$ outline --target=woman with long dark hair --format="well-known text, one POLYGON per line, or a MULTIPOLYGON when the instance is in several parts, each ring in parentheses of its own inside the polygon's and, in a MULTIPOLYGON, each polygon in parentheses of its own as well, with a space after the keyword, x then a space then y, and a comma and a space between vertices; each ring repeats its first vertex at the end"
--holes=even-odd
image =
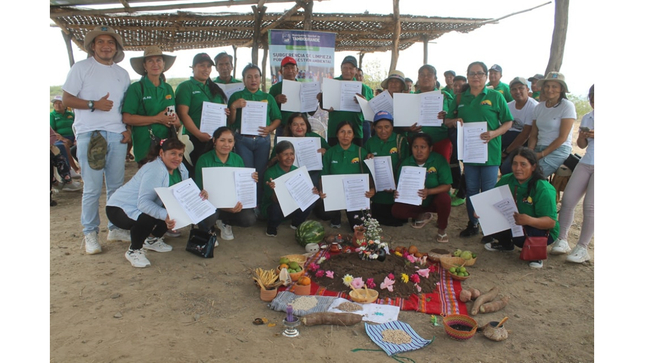
MULTIPOLYGON (((552 244, 559 231, 555 194, 555 189, 545 178, 538 161, 537 155, 531 150, 525 147, 520 147, 509 155, 512 161, 512 173, 502 176, 495 186, 508 185, 516 203, 518 211, 514 216, 515 223, 521 226, 529 236, 548 236, 548 244, 552 244)), ((515 246, 523 248, 525 236, 513 237, 510 229, 491 235, 497 242, 485 243, 485 249, 489 251, 513 251, 515 246)), ((529 266, 533 268, 542 268, 544 262, 540 261, 530 261, 529 266)))
MULTIPOLYGON (((195 175, 194 168, 200 156, 212 148, 211 139, 211 135, 200 130, 203 102, 209 102, 227 105, 227 97, 221 88, 211 80, 210 76, 214 62, 207 53, 198 53, 193 59, 192 67, 193 75, 190 79, 178 85, 176 95, 177 113, 184 127, 183 133, 188 135, 193 148, 189 155, 190 162, 185 161, 191 177, 195 175)), ((227 115, 230 113, 228 107, 225 111, 227 115)))

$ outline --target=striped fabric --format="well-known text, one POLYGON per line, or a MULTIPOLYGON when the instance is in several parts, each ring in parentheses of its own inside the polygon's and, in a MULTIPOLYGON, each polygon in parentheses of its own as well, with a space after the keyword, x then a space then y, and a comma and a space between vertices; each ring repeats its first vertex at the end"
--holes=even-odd
POLYGON ((365 323, 365 330, 367 334, 372 340, 375 343, 390 356, 397 353, 419 349, 431 344, 435 339, 427 340, 420 337, 412 328, 409 324, 398 321, 394 321, 378 325, 365 323), (401 330, 407 333, 411 338, 411 342, 406 344, 397 344, 385 342, 383 341, 381 332, 385 330, 401 330))

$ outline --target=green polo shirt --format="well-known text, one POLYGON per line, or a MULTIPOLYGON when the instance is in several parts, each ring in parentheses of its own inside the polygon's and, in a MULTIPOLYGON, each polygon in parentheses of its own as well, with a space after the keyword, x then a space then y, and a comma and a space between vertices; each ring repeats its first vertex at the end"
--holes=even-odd
POLYGON ((195 177, 194 179, 197 186, 201 189, 203 189, 203 178, 202 169, 209 167, 245 167, 244 163, 241 157, 233 152, 230 152, 227 161, 224 163, 220 160, 215 151, 216 150, 212 150, 199 157, 199 158, 195 166, 195 177))
MULTIPOLYGON (((498 82, 500 83, 493 89, 495 90, 502 94, 507 103, 513 101, 513 99, 510 92, 510 88, 509 85, 502 82, 498 82)), ((489 83, 485 85, 487 86, 491 86, 491 84, 489 83)))
MULTIPOLYGON (((199 128, 201 124, 201 116, 203 104, 204 101, 213 103, 226 104, 225 100, 221 95, 217 94, 214 97, 207 86, 191 77, 189 80, 183 82, 177 86, 176 97, 176 104, 187 106, 189 107, 188 114, 194 122, 196 127, 199 128)), ((184 126, 183 134, 190 134, 184 126)))
MULTIPOLYGON (((324 138, 318 134, 314 132, 307 132, 304 137, 316 137, 320 138, 321 145, 321 149, 322 148, 326 150, 329 150, 330 146, 324 138)), ((275 144, 273 148, 270 155, 269 160, 274 159, 272 158, 276 156, 275 148, 275 144)))
POLYGON ((455 94, 453 89, 449 89, 445 87, 441 89, 442 93, 447 94, 449 94, 453 99, 455 96, 455 94))
MULTIPOLYGON (((477 122, 486 121, 488 125, 488 130, 496 130, 503 122, 513 121, 508 105, 500 93, 484 88, 480 94, 475 97, 469 89, 461 94, 460 104, 458 106, 455 98, 451 103, 447 115, 455 115, 455 111, 457 111, 455 118, 462 118, 464 122, 477 122)), ((488 142, 488 158, 487 162, 483 164, 471 163, 466 163, 466 165, 501 165, 501 135, 488 142)))
MULTIPOLYGON (((422 165, 426 170, 425 189, 435 188, 441 185, 452 185, 452 178, 450 166, 444 157, 437 153, 431 152, 426 162, 422 165)), ((401 169, 404 166, 419 166, 412 155, 403 160, 400 167, 397 172, 396 179, 398 185, 401 169)), ((433 194, 422 201, 422 207, 427 207, 430 203, 434 196, 433 194)))
POLYGON ((61 114, 54 110, 50 114, 50 125, 52 129, 62 136, 74 136, 72 126, 74 122, 74 114, 66 109, 63 114, 61 114))
MULTIPOLYGON (((269 94, 273 96, 274 98, 278 95, 282 94, 282 86, 283 82, 281 81, 272 86, 269 91, 269 94)), ((282 126, 286 126, 289 118, 294 112, 281 110, 282 104, 280 104, 276 102, 281 111, 280 111, 282 116, 281 120, 281 124, 282 126)), ((303 114, 305 119, 309 119, 307 113, 301 113, 303 114)), ((298 78, 295 80, 299 82, 298 78)))
MULTIPOLYGON (((280 164, 276 163, 265 171, 264 177, 264 181, 262 185, 265 186, 260 208, 262 215, 266 218, 268 218, 268 208, 273 202, 273 197, 275 193, 274 189, 270 188, 266 183, 271 179, 275 180, 281 176, 287 174, 279 165, 280 164)), ((290 168, 289 172, 298 169, 293 164, 290 168)))
MULTIPOLYGON (((344 121, 348 121, 351 123, 354 130, 354 139, 363 139, 363 127, 362 127, 364 119, 362 112, 340 111, 336 110, 329 113, 327 133, 328 137, 336 137, 336 130, 339 124, 344 121)), ((362 83, 362 90, 361 94, 369 101, 373 98, 373 91, 366 85, 362 83)), ((334 79, 343 81, 342 76, 334 79)), ((356 81, 355 77, 352 81, 356 81)))
POLYGON ((556 222, 555 226, 550 230, 550 234, 555 239, 559 234, 559 226, 556 203, 556 192, 554 187, 546 180, 539 180, 528 194, 528 186, 530 179, 521 184, 519 182, 511 172, 501 177, 496 186, 508 185, 511 192, 515 199, 519 213, 528 215, 532 217, 537 218, 548 216, 556 222))
MULTIPOLYGON (((273 96, 260 90, 259 90, 254 93, 250 92, 246 87, 241 91, 239 91, 232 94, 228 102, 229 109, 231 109, 234 102, 239 99, 250 101, 268 102, 266 126, 270 125, 273 120, 281 120, 282 115, 281 114, 278 105, 273 96)), ((241 121, 243 109, 238 109, 236 115, 235 121, 231 126, 237 133, 241 126, 241 121)))
MULTIPOLYGON (((422 126, 420 132, 422 132, 430 135, 432 139, 433 143, 441 141, 449 137, 448 131, 448 127, 444 124, 440 126, 422 126)), ((454 97, 449 93, 442 89, 442 93, 444 97, 443 102, 443 111, 448 111, 450 103, 451 103, 454 97)), ((416 94, 422 93, 421 91, 417 91, 416 94)), ((411 136, 411 133, 406 133, 410 136, 411 136)))
MULTIPOLYGON (((392 135, 385 141, 381 140, 377 135, 371 137, 364 145, 366 151, 376 156, 390 156, 392 161, 393 171, 396 171, 400 162, 409 156, 409 146, 406 137, 392 132, 392 135)), ((394 197, 393 193, 382 191, 375 194, 372 198, 372 202, 383 204, 394 204, 394 197)))
POLYGON ((366 159, 367 154, 366 150, 352 143, 346 151, 338 144, 328 149, 323 157, 323 169, 320 175, 352 174, 368 173, 368 169, 367 166, 363 166, 362 160, 366 159))
POLYGON ((532 97, 534 99, 538 101, 540 100, 540 91, 536 91, 538 92, 533 92, 532 97))
POLYGON ((213 81, 213 82, 218 83, 225 84, 238 83, 242 83, 242 81, 231 77, 231 80, 228 82, 224 82, 218 75, 213 81))
POLYGON ((182 181, 180 172, 178 167, 178 169, 175 169, 172 174, 169 171, 169 187, 179 183, 182 181))
MULTIPOLYGON (((135 82, 131 84, 126 92, 122 108, 122 113, 128 113, 133 115, 148 116, 154 116, 168 107, 175 105, 175 95, 171 85, 163 81, 161 81, 159 86, 155 86, 148 78, 147 76, 143 76, 140 81, 135 82)), ((155 123, 148 126, 132 126, 133 153, 136 161, 138 162, 145 159, 150 148, 150 139, 149 128, 152 130, 153 134, 161 139, 167 138, 169 134, 169 128, 161 124, 155 123)))

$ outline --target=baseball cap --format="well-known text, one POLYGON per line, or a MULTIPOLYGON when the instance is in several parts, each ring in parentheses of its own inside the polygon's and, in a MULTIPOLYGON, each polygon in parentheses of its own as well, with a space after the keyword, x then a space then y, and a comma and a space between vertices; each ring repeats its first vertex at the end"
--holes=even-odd
POLYGON ((526 79, 522 77, 516 77, 510 81, 509 86, 510 87, 512 87, 514 83, 518 83, 518 82, 523 84, 528 87, 528 83, 526 79))
POLYGON ((451 70, 447 70, 449 71, 444 72, 444 76, 445 76, 449 74, 451 74, 454 78, 456 75, 455 71, 451 70))
POLYGON ((346 63, 351 63, 354 67, 358 67, 358 64, 356 58, 353 56, 346 56, 343 60, 341 64, 341 66, 346 63))
POLYGON ((204 53, 199 53, 194 56, 192 64, 193 67, 198 64, 202 62, 206 61, 210 62, 211 66, 213 66, 215 65, 213 61, 208 54, 204 53))
POLYGON ((287 56, 285 57, 284 57, 281 63, 281 67, 283 67, 288 64, 292 64, 297 66, 297 62, 296 61, 293 57, 287 56))
POLYGON ((393 123, 393 118, 391 114, 388 112, 383 110, 381 111, 380 111, 375 114, 373 122, 374 122, 375 125, 378 121, 384 120, 387 120, 393 123))
POLYGON ((537 81, 541 79, 544 79, 544 75, 540 74, 536 74, 533 76, 528 78, 528 81, 532 82, 532 83, 537 81))
POLYGON ((500 73, 502 73, 502 67, 497 64, 494 64, 490 69, 490 71, 496 71, 500 73))

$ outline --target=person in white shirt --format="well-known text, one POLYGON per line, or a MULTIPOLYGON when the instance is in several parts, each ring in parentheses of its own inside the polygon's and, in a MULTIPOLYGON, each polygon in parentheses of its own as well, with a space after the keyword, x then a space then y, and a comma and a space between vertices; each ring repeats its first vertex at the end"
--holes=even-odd
MULTIPOLYGON (((84 46, 90 57, 74 64, 68 74, 63 89, 63 103, 75 109, 75 121, 73 125, 76 131, 77 149, 77 156, 81 169, 81 175, 84 182, 81 214, 86 254, 95 254, 102 252, 98 237, 100 223, 99 214, 99 201, 105 177, 107 200, 123 184, 124 180, 127 145, 131 138, 130 131, 123 122, 121 109, 124 96, 130 83, 130 78, 126 70, 117 65, 124 57, 123 39, 111 27, 99 26, 88 32, 84 40, 84 46), (95 148, 89 145, 99 145, 95 148)), ((130 232, 118 228, 108 220, 108 241, 119 240, 130 242, 130 232)))
POLYGON ((532 129, 533 116, 534 108, 539 102, 528 96, 528 82, 522 77, 516 77, 509 83, 511 95, 514 101, 509 102, 508 106, 514 120, 511 128, 502 137, 502 155, 503 161, 500 167, 501 174, 504 175, 512 172, 512 160, 507 160, 507 156, 514 150, 522 146, 526 146, 532 129))
MULTIPOLYGON (((571 251, 567 241, 569 230, 573 222, 574 209, 584 194, 583 207, 583 218, 581 230, 577 245, 567 257, 567 262, 582 263, 589 260, 588 247, 594 232, 594 109, 582 118, 576 144, 581 148, 587 148, 586 152, 575 168, 564 190, 559 218, 560 228, 558 239, 554 242, 551 254, 555 255, 564 254, 571 251)), ((594 108, 594 86, 592 85, 588 94, 590 105, 594 108)))

